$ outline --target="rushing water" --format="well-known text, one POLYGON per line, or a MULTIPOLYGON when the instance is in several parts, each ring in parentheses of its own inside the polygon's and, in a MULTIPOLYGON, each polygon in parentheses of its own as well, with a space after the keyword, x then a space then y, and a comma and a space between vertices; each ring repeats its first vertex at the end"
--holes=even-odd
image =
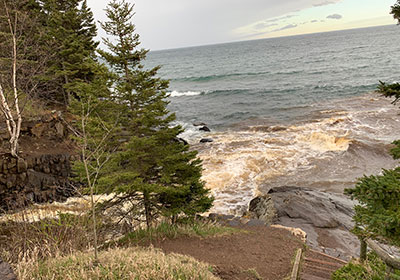
POLYGON ((354 184, 356 178, 366 174, 378 173, 381 167, 389 168, 395 165, 387 151, 391 142, 399 136, 395 134, 400 128, 398 112, 390 102, 374 93, 379 80, 394 82, 399 80, 398 72, 400 61, 400 27, 386 26, 362 29, 207 46, 151 52, 148 58, 148 66, 162 65, 160 76, 170 80, 170 110, 176 113, 179 122, 187 131, 181 136, 191 142, 200 153, 204 168, 203 178, 216 197, 214 211, 240 213, 254 195, 267 192, 270 187, 281 185, 294 185, 321 189, 326 191, 341 192, 354 184), (192 125, 197 122, 205 122, 213 132, 206 133, 198 131, 198 127, 192 125), (215 142, 204 144, 197 143, 203 137, 212 138, 215 142))

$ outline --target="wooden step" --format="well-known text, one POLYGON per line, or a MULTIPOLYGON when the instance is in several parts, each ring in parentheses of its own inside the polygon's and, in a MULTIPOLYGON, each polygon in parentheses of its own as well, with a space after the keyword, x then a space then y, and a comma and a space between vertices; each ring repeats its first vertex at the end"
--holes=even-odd
POLYGON ((310 258, 305 258, 305 261, 308 262, 317 263, 321 265, 332 266, 336 268, 336 267, 339 268, 343 266, 344 265, 340 263, 336 263, 324 261, 316 259, 310 258))

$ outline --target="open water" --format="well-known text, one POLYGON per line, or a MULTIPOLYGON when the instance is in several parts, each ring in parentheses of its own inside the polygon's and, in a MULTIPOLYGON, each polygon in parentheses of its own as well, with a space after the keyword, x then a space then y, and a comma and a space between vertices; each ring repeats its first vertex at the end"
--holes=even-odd
POLYGON ((169 109, 177 114, 177 122, 187 130, 181 135, 198 149, 204 166, 203 179, 216 197, 213 211, 226 213, 241 214, 253 196, 267 192, 269 188, 281 185, 294 185, 341 193, 344 188, 353 186, 357 178, 365 174, 378 174, 382 167, 390 168, 396 165, 387 152, 392 141, 399 138, 399 110, 386 99, 373 92, 380 80, 388 82, 400 81, 400 28, 394 25, 361 29, 196 47, 150 52, 146 63, 148 67, 162 65, 159 76, 170 80, 170 102, 169 109), (212 130, 208 133, 201 132, 192 123, 203 122, 212 130), (203 144, 198 143, 201 138, 212 138, 215 142, 203 144))

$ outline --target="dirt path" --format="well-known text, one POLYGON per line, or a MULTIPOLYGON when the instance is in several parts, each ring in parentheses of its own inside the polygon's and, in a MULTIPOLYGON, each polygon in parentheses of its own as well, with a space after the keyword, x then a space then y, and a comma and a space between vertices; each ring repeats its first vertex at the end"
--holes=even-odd
POLYGON ((296 249, 302 247, 301 241, 294 237, 286 230, 260 226, 243 228, 249 232, 226 236, 207 238, 194 238, 184 237, 172 240, 164 240, 153 245, 161 249, 168 254, 172 252, 191 256, 197 259, 213 265, 215 274, 224 279, 234 280, 239 279, 251 279, 276 280, 283 279, 290 274, 292 263, 296 249))

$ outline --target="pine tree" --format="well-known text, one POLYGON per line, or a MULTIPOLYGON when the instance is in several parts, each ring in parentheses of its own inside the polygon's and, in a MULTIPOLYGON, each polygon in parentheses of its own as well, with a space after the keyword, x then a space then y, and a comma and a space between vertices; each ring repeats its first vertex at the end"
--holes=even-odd
POLYGON ((189 151, 189 147, 177 140, 177 136, 182 132, 182 127, 171 124, 175 119, 175 115, 168 112, 167 90, 168 82, 156 77, 159 67, 148 70, 144 69, 142 62, 145 58, 148 51, 140 48, 139 35, 135 33, 135 27, 131 22, 133 15, 133 6, 124 1, 113 0, 107 8, 106 12, 109 20, 101 25, 107 34, 115 38, 115 41, 108 39, 103 40, 110 52, 103 51, 99 52, 113 70, 115 74, 114 85, 115 90, 114 95, 119 101, 124 117, 121 123, 128 141, 121 146, 119 152, 114 154, 111 166, 107 169, 108 176, 102 178, 101 182, 104 192, 117 194, 116 203, 124 203, 128 201, 133 201, 128 212, 137 211, 136 216, 144 215, 148 227, 150 227, 155 217, 162 215, 173 220, 181 214, 190 216, 207 210, 211 207, 212 199, 208 196, 209 192, 200 179, 201 175, 201 163, 195 151, 189 151))
POLYGON ((47 93, 47 98, 60 102, 66 106, 69 105, 71 95, 77 95, 73 90, 74 83, 84 81, 90 81, 94 78, 94 74, 91 68, 91 61, 96 55, 96 51, 98 44, 94 39, 96 35, 97 31, 92 12, 88 7, 86 1, 78 0, 59 1, 57 0, 42 0, 41 3, 43 14, 43 24, 46 28, 47 36, 45 39, 49 44, 48 51, 54 53, 54 58, 48 63, 46 74, 42 76, 42 81, 43 91, 47 93))

